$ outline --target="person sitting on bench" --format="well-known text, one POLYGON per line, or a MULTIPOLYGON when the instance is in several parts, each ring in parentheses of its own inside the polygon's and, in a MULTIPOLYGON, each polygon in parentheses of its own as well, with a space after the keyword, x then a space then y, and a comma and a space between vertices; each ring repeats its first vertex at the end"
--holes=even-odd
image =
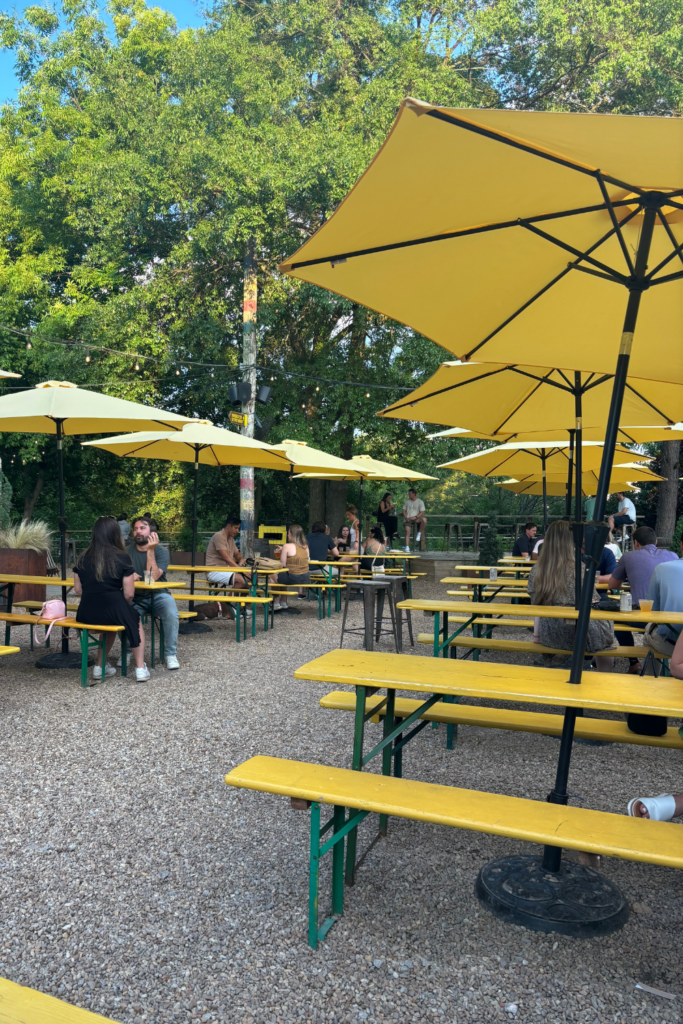
MULTIPOLYGON (((98 517, 93 527, 91 542, 74 566, 74 591, 81 599, 76 614, 76 621, 101 625, 121 625, 125 627, 126 638, 134 658, 136 669, 136 681, 143 682, 151 677, 144 660, 144 635, 139 613, 133 606, 135 572, 132 560, 126 552, 118 522, 112 516, 98 517)), ((108 654, 118 633, 106 632, 106 654, 108 654)), ((95 665, 92 676, 96 680, 102 679, 102 665, 95 665)), ((105 662, 105 676, 114 676, 117 669, 105 662)))
POLYGON ((374 569, 383 568, 385 563, 383 558, 381 557, 386 551, 385 539, 380 526, 373 526, 370 531, 370 537, 363 544, 363 550, 365 557, 361 557, 361 570, 370 571, 374 569))
POLYGON ((327 532, 325 523, 319 520, 312 524, 311 531, 306 537, 306 542, 309 552, 311 561, 327 561, 331 557, 339 559, 339 551, 333 537, 327 532))
MULTIPOLYGON (((573 539, 569 525, 564 519, 553 523, 548 529, 537 561, 530 572, 527 588, 532 604, 541 605, 575 607, 575 553, 573 539)), ((575 644, 576 622, 562 619, 539 618, 538 634, 535 627, 533 640, 543 645, 572 652, 575 644)), ((602 651, 617 646, 612 622, 592 620, 589 625, 586 643, 586 652, 602 651)), ((611 671, 615 660, 610 657, 596 658, 598 671, 611 671)), ((598 594, 594 592, 594 601, 598 601, 598 594)), ((585 569, 582 563, 581 571, 583 576, 585 569)))
POLYGON ((535 546, 535 539, 537 531, 537 525, 530 521, 525 524, 523 533, 516 539, 513 547, 512 556, 517 558, 522 557, 529 560, 535 546))
POLYGON ((633 502, 626 496, 624 492, 615 492, 615 497, 619 500, 618 508, 618 512, 617 516, 611 515, 608 518, 609 529, 612 531, 617 527, 622 527, 626 525, 633 525, 636 521, 636 510, 633 502))
MULTIPOLYGON (((669 561, 663 561, 656 565, 650 579, 646 598, 653 601, 652 611, 683 611, 683 558, 674 558, 669 561)), ((678 624, 656 625, 648 622, 643 638, 644 644, 652 648, 667 658, 672 658, 679 637, 683 628, 678 624)), ((683 556, 683 541, 682 539, 680 549, 683 556)))
MULTIPOLYGON (((125 546, 134 567, 136 580, 143 580, 145 572, 151 572, 154 582, 166 582, 165 573, 170 561, 168 549, 159 542, 157 522, 148 516, 134 518, 132 526, 132 537, 125 546)), ((177 656, 177 644, 179 623, 178 606, 169 591, 164 590, 154 593, 154 613, 163 622, 165 661, 167 669, 174 670, 180 667, 177 656)), ((152 608, 151 596, 143 591, 136 591, 134 606, 140 614, 151 614, 152 608)))
MULTIPOLYGON (((300 525, 295 524, 288 529, 288 541, 279 550, 281 565, 288 571, 274 574, 269 579, 272 584, 276 584, 299 587, 299 597, 303 598, 305 594, 302 586, 310 583, 309 561, 310 556, 304 533, 300 525)), ((288 609, 287 597, 278 598, 276 597, 273 604, 273 611, 288 609)))

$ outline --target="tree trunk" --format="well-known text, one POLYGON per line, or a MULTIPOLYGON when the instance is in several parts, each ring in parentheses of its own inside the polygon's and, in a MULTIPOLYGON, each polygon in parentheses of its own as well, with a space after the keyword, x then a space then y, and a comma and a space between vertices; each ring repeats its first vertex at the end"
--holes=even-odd
POLYGON ((314 522, 320 520, 324 521, 325 517, 325 480, 310 480, 309 516, 309 529, 314 522))
POLYGON ((348 485, 348 481, 329 481, 328 486, 327 509, 327 522, 331 529, 332 536, 337 535, 341 526, 346 524, 345 514, 347 505, 348 485))
POLYGON ((664 441, 661 447, 661 475, 668 478, 659 484, 656 530, 659 546, 667 546, 671 544, 676 523, 677 501, 678 496, 680 440, 664 441))
POLYGON ((25 496, 23 518, 28 520, 32 517, 35 506, 44 484, 44 473, 42 469, 39 472, 32 494, 25 496))
MULTIPOLYGON (((241 429, 242 436, 254 438, 256 377, 257 343, 256 323, 258 290, 257 285, 257 271, 254 239, 250 238, 247 243, 244 261, 243 302, 243 345, 242 350, 243 372, 243 381, 251 385, 251 396, 248 402, 242 402, 242 412, 247 416, 247 422, 241 429)), ((253 557, 254 525, 254 467, 242 466, 240 470, 240 517, 241 525, 240 552, 245 557, 253 557)))

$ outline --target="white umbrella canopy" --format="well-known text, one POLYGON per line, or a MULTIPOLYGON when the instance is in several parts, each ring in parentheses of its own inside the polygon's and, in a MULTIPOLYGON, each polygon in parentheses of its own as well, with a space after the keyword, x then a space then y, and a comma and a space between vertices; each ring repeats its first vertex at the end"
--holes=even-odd
POLYGON ((23 375, 3 370, 0 369, 0 378, 20 378, 23 375))

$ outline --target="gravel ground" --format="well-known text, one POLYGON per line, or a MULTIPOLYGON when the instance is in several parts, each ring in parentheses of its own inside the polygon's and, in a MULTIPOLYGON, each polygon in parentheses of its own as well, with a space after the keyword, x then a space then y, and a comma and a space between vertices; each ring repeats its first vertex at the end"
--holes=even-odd
MULTIPOLYGON (((180 671, 156 670, 146 685, 117 677, 81 692, 76 673, 36 671, 25 629, 13 633, 23 651, 0 662, 0 709, 3 737, 0 771, 0 974, 122 1022, 154 1021, 295 1022, 377 1020, 471 1022, 506 1020, 545 1022, 680 1021, 683 996, 678 953, 682 924, 681 875, 673 870, 607 859, 602 870, 622 888, 633 908, 625 929, 607 938, 580 941, 504 925, 480 907, 472 892, 479 867, 491 858, 530 847, 496 837, 392 819, 388 836, 364 860, 356 886, 346 891, 345 914, 316 954, 306 944, 308 815, 291 811, 284 798, 231 790, 222 782, 225 772, 252 754, 267 754, 349 766, 352 716, 319 708, 318 700, 330 687, 292 678, 297 666, 339 645, 340 616, 318 623, 314 604, 297 603, 302 614, 277 618, 275 631, 235 646, 233 624, 214 621, 211 634, 179 638, 180 671), (634 989, 638 981, 677 995, 672 1001, 634 989)), ((447 752, 444 728, 424 730, 404 753, 405 776, 543 800, 551 785, 559 746, 553 738, 461 727, 455 751, 447 752)), ((630 796, 680 789, 680 753, 618 745, 575 748, 570 781, 572 803, 622 813, 630 796)), ((414 596, 443 596, 443 586, 422 584, 414 596)), ((361 850, 373 835, 370 818, 361 827, 361 850)), ((329 897, 326 872, 321 885, 321 917, 329 897)), ((360 622, 361 605, 352 604, 352 615, 360 622)), ((429 657, 428 646, 412 653, 429 657)))

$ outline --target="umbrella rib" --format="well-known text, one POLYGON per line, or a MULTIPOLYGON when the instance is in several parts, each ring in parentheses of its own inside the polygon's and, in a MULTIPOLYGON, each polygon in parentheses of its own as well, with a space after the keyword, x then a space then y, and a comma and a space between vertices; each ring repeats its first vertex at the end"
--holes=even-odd
POLYGON ((584 253, 574 247, 537 227, 533 224, 526 220, 520 218, 519 222, 521 226, 579 258, 581 260, 586 260, 591 263, 596 267, 602 270, 604 274, 614 279, 623 284, 628 284, 628 280, 625 275, 619 273, 600 261, 588 255, 589 250, 584 253))
POLYGON ((554 368, 546 375, 542 377, 533 374, 528 371, 523 370, 519 367, 515 365, 507 368, 523 376, 526 376, 542 384, 544 383, 564 391, 570 390, 573 394, 573 388, 569 385, 567 387, 559 382, 550 379, 550 374, 555 372, 554 368))
MULTIPOLYGON (((538 299, 563 278, 578 262, 571 263, 536 293, 471 350, 462 357, 464 361, 470 360, 476 352, 491 340, 538 299)), ((613 226, 609 231, 591 246, 587 251, 589 253, 595 250, 614 234, 613 226)), ((622 223, 626 222, 636 215, 637 211, 633 211, 622 223)))
POLYGON ((610 374, 605 374, 595 380, 592 380, 593 374, 582 388, 582 394, 583 394, 595 387, 612 379, 614 375, 610 374))
MULTIPOLYGON (((555 154, 540 150, 530 144, 510 137, 475 123, 469 122, 439 110, 429 110, 427 115, 437 119, 506 145, 573 170, 593 178, 601 174, 599 170, 582 165, 555 154)), ((608 175, 603 175, 604 180, 620 188, 625 188, 639 195, 643 195, 645 190, 639 187, 634 186, 608 175)))
POLYGON ((573 264, 571 268, 572 269, 597 277, 612 283, 621 285, 625 282, 616 279, 615 277, 587 267, 583 267, 576 264, 573 264))
POLYGON ((646 276, 646 280, 651 281, 655 274, 674 258, 677 254, 683 263, 683 243, 679 245, 666 219, 662 214, 661 211, 657 211, 658 217, 664 227, 671 242, 674 247, 673 252, 663 260, 646 276))
POLYGON ((503 427, 530 399, 541 387, 544 382, 543 379, 534 378, 531 374, 523 374, 523 375, 532 377, 537 382, 527 394, 509 414, 495 429, 492 433, 495 434, 503 428, 503 427))
POLYGON ((616 233, 630 274, 633 275, 635 272, 634 266, 624 238, 622 234, 620 225, 613 206, 606 188, 602 173, 598 171, 596 177, 616 233))
POLYGON ((650 286, 659 285, 665 283, 669 283, 673 281, 680 280, 683 276, 683 271, 670 274, 658 279, 651 280, 649 283, 650 286))
POLYGON ((403 408, 412 406, 447 392, 469 384, 483 380, 509 369, 506 365, 496 370, 484 373, 479 376, 455 384, 449 385, 437 391, 421 396, 417 399, 388 407, 377 415, 383 415, 391 411, 396 411, 403 408))
POLYGON ((625 387, 629 390, 659 415, 666 420, 668 425, 672 425, 675 421, 669 417, 639 392, 627 381, 625 387))
MULTIPOLYGON (((285 266, 292 271, 307 267, 328 263, 333 263, 361 256, 376 254, 429 243, 459 238, 519 226, 519 219, 465 228, 435 235, 356 250, 294 263, 285 266)), ((585 213, 602 212, 606 209, 603 203, 598 205, 540 215, 528 218, 529 223, 533 223, 579 215, 585 213)), ((632 199, 629 203, 623 201, 615 205, 632 205, 632 199)))

